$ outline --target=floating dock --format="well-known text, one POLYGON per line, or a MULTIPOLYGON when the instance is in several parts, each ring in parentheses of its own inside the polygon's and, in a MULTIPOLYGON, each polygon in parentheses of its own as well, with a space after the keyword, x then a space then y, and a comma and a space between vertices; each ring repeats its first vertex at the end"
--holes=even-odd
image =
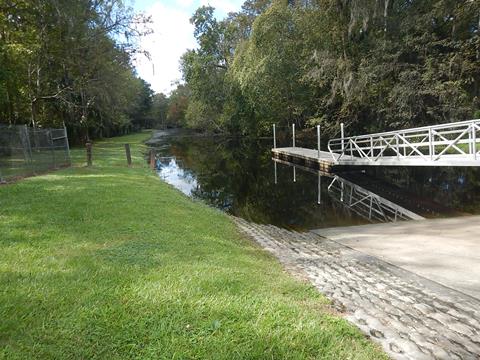
POLYGON ((293 163, 307 167, 316 169, 328 173, 332 171, 335 164, 334 158, 338 158, 339 155, 323 151, 318 152, 317 150, 297 147, 285 147, 283 148, 276 148, 272 149, 273 158, 293 163))

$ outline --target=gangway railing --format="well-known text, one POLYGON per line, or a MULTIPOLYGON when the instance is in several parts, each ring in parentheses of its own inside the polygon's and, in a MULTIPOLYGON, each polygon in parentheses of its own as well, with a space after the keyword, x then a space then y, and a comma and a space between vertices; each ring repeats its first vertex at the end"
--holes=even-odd
POLYGON ((466 121, 387 132, 356 136, 336 138, 329 140, 328 147, 335 163, 341 165, 377 165, 410 166, 480 166, 480 119, 466 121))
POLYGON ((353 212, 371 222, 395 222, 403 220, 421 220, 425 218, 372 192, 339 176, 335 176, 328 187, 328 191, 331 198, 353 212))

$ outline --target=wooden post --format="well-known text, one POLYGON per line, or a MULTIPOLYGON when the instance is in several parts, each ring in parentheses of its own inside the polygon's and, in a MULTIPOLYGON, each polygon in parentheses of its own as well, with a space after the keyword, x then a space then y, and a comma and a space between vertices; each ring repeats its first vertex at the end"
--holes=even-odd
POLYGON ((92 166, 92 144, 89 140, 86 144, 87 162, 87 166, 92 166))
POLYGON ((150 166, 151 169, 155 169, 155 153, 153 149, 151 149, 150 152, 150 156, 149 160, 150 166))
POLYGON ((130 146, 127 142, 127 144, 125 144, 125 148, 127 163, 130 168, 132 164, 131 155, 130 146))

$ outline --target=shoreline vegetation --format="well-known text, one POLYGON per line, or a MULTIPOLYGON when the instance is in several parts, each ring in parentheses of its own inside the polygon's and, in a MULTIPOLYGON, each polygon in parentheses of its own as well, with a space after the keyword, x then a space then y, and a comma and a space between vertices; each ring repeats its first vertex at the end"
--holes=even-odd
POLYGON ((258 246, 240 234, 228 215, 189 198, 160 180, 146 165, 142 152, 150 131, 94 143, 93 167, 84 167, 85 150, 81 148, 72 149, 73 167, 0 187, 1 278, 0 291, 0 358, 11 359, 85 358, 228 359, 290 358, 299 359, 387 359, 386 355, 357 329, 332 311, 327 300, 311 286, 297 280, 285 272, 277 261, 258 246), (131 143, 133 168, 126 167, 123 143, 131 143))

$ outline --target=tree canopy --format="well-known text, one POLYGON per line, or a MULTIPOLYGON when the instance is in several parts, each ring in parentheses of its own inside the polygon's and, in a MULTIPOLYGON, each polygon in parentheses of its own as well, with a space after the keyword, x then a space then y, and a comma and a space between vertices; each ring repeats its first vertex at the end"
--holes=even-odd
POLYGON ((239 11, 218 20, 211 6, 202 6, 191 17, 198 48, 187 50, 179 62, 184 79, 170 95, 154 94, 149 85, 137 76, 132 63, 133 56, 139 52, 138 39, 148 32, 149 19, 136 13, 121 0, 0 0, 0 122, 38 126, 66 126, 76 139, 114 135, 142 127, 166 127, 185 126, 200 130, 255 135, 267 133, 273 123, 285 126, 295 123, 303 128, 322 123, 324 131, 337 132, 339 122, 345 122, 352 132, 384 130, 480 117, 480 1, 465 0, 247 0, 239 11))
POLYGON ((199 47, 184 54, 181 65, 185 82, 190 90, 190 98, 186 113, 188 126, 217 131, 233 131, 246 134, 260 134, 266 132, 272 124, 310 126, 321 123, 327 131, 334 131, 340 121, 359 131, 372 131, 461 120, 480 116, 480 2, 468 0, 312 0, 306 1, 266 0, 247 0, 239 12, 230 14, 224 20, 216 20, 211 7, 200 7, 191 19, 199 47))
POLYGON ((0 0, 0 121, 12 124, 30 124, 34 126, 60 126, 65 123, 75 139, 93 136, 106 136, 125 132, 148 123, 152 92, 148 84, 137 76, 132 65, 132 56, 140 51, 137 40, 148 31, 148 18, 135 13, 121 0, 48 0, 0 0))

